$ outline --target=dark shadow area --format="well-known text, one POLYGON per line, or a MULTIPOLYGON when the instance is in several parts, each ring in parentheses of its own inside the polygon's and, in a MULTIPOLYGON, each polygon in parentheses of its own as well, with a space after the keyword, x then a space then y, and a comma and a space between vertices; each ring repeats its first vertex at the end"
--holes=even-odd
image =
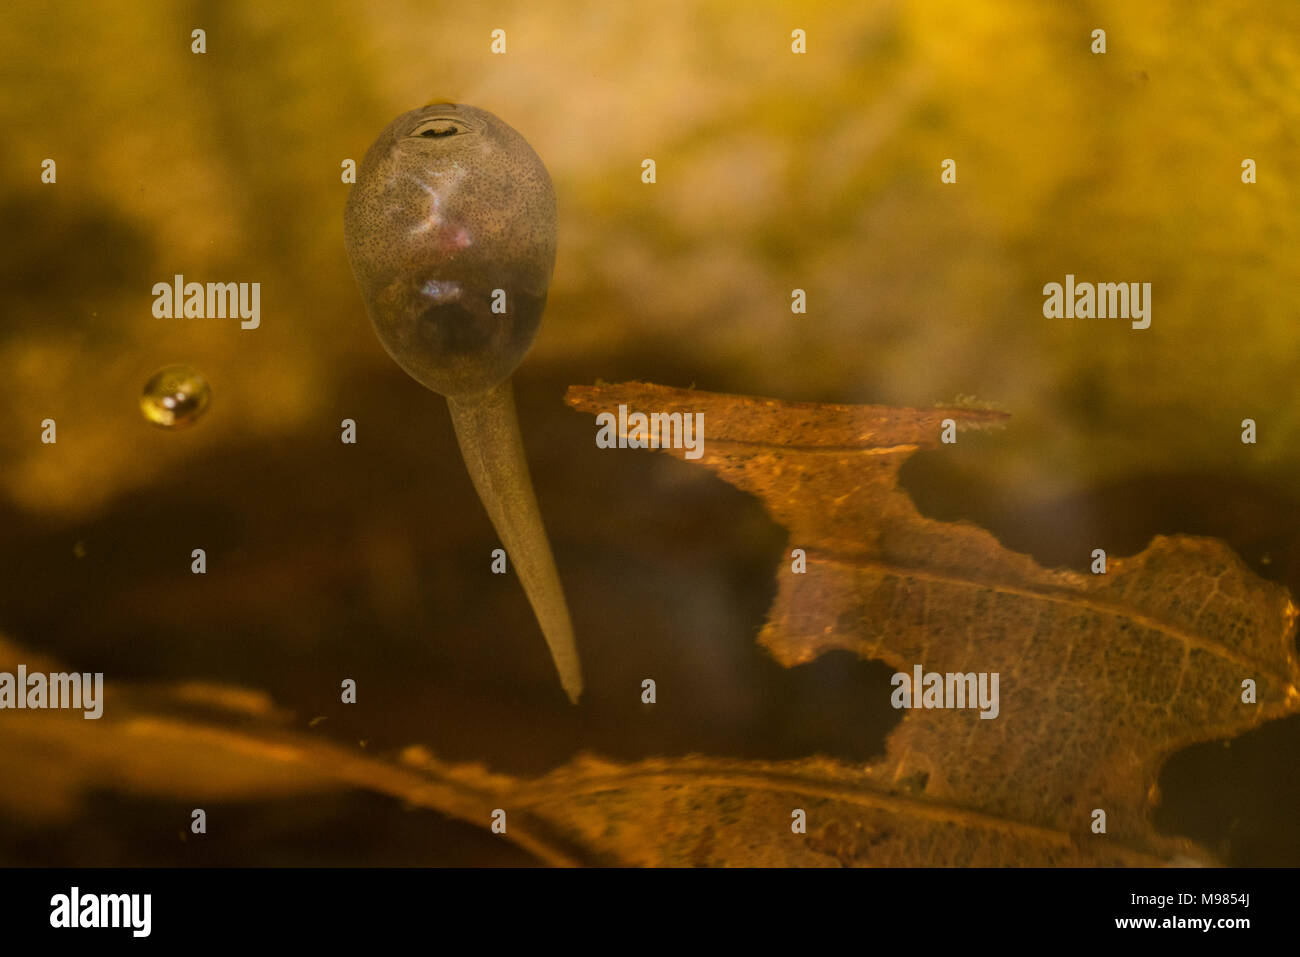
POLYGON ((336 866, 344 860, 359 866, 538 866, 538 859, 490 831, 425 810, 409 810, 387 796, 355 791, 256 802, 206 803, 207 833, 194 835, 190 829, 192 807, 168 801, 130 797, 108 791, 88 794, 80 807, 75 828, 62 823, 39 827, 0 817, 0 865, 38 864, 53 867, 97 867, 101 866, 304 867, 336 866))
POLYGON ((110 345, 117 332, 96 319, 101 304, 119 302, 124 295, 140 295, 149 288, 140 277, 140 267, 153 259, 152 239, 110 207, 99 205, 68 186, 52 185, 41 192, 12 193, 0 200, 0 221, 22 241, 8 243, 5 252, 5 334, 10 337, 33 329, 44 331, 55 325, 64 333, 79 336, 86 345, 110 345))
MULTIPOLYGON (((952 463, 943 452, 932 451, 915 454, 901 469, 900 482, 924 515, 942 521, 968 520, 992 532, 1005 547, 1030 555, 1043 566, 1088 571, 1092 548, 1103 547, 1109 556, 1121 557, 1141 552, 1156 535, 1197 535, 1222 539, 1262 578, 1288 586, 1294 594, 1300 594, 1300 525, 1293 520, 1300 514, 1300 498, 1279 483, 1255 483, 1212 473, 1149 475, 1093 488, 1067 498, 1035 499, 1017 488, 990 485, 952 463)), ((977 442, 996 441, 996 433, 971 438, 977 442)))
POLYGON ((1295 820, 1295 810, 1300 807, 1300 762, 1297 758, 1297 743, 1300 739, 1300 718, 1293 717, 1269 723, 1236 739, 1206 743, 1180 751, 1167 761, 1159 780, 1163 800, 1153 819, 1162 832, 1182 834, 1207 846, 1229 865, 1294 867, 1300 858, 1300 827, 1295 820))

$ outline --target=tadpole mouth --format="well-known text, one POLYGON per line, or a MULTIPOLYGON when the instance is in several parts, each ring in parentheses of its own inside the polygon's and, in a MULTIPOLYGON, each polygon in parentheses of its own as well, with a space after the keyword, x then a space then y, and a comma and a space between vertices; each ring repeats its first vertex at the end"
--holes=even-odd
POLYGON ((427 115, 418 120, 406 135, 411 138, 432 139, 442 139, 477 132, 477 128, 461 116, 452 114, 456 107, 451 106, 446 114, 427 115))
POLYGON ((420 132, 411 134, 427 138, 438 138, 457 135, 458 130, 454 124, 448 124, 444 126, 428 126, 420 132))
POLYGON ((418 111, 416 121, 407 132, 407 138, 434 139, 448 139, 470 133, 478 133, 478 126, 464 117, 459 106, 453 103, 434 103, 418 111))

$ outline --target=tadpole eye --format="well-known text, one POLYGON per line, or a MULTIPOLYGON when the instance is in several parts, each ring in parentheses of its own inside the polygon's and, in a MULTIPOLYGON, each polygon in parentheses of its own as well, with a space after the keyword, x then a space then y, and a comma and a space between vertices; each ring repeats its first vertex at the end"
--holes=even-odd
POLYGON ((454 120, 446 119, 434 119, 423 122, 413 130, 410 135, 431 139, 449 137, 468 132, 468 127, 454 120))

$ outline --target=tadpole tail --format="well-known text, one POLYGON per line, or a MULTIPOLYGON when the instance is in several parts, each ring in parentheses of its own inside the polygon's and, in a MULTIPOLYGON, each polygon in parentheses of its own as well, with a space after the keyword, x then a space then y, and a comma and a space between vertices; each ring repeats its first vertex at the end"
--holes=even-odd
POLYGON ((562 685, 574 705, 583 691, 583 678, 570 617, 559 576, 536 499, 520 434, 511 380, 506 380, 486 394, 469 398, 447 398, 451 416, 466 467, 528 597, 549 648, 562 685))

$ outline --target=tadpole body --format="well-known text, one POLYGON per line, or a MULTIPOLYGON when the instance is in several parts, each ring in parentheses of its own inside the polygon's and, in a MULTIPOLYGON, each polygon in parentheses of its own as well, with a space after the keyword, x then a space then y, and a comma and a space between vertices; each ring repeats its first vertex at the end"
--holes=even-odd
POLYGON ((348 255, 371 321, 385 350, 407 373, 428 388, 446 397, 465 465, 533 607, 566 693, 576 703, 584 684, 567 606, 523 452, 510 378, 537 334, 554 265, 556 245, 556 201, 546 167, 522 136, 491 113, 468 105, 437 103, 400 115, 381 133, 363 158, 345 208, 344 231, 348 255))

